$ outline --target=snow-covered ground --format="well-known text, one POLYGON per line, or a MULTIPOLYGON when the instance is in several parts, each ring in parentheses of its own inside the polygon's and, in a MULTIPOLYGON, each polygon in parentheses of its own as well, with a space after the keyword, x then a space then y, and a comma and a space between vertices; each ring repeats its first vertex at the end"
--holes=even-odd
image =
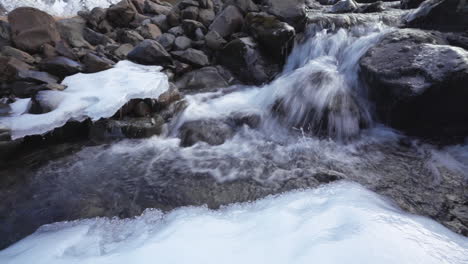
POLYGON ((64 125, 67 121, 72 120, 82 121, 88 117, 94 121, 112 116, 126 103, 131 99, 138 98, 157 98, 170 87, 166 75, 160 72, 162 68, 158 66, 145 66, 126 61, 120 61, 113 69, 91 74, 78 74, 68 77, 61 83, 68 87, 63 91, 42 91, 36 96, 41 103, 50 107, 52 111, 42 115, 23 113, 27 105, 27 101, 22 100, 14 104, 12 116, 0 118, 0 123, 11 129, 13 139, 21 138, 30 135, 42 134, 64 125))
POLYGON ((246 204, 236 204, 214 211, 202 207, 182 208, 166 214, 149 210, 136 219, 124 220, 99 218, 44 226, 35 233, 0 253, 0 263, 8 264, 19 263, 53 264, 58 263, 110 263, 114 264, 136 263, 295 263, 341 264, 346 263, 390 263, 459 264, 468 263, 468 239, 452 232, 430 219, 401 212, 387 201, 358 185, 346 182, 342 182, 311 190, 296 191, 246 204))

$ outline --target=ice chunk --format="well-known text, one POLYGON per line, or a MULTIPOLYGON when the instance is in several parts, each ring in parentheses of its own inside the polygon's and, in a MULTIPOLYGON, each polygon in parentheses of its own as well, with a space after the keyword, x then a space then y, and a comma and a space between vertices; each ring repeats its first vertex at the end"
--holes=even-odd
POLYGON ((169 88, 168 80, 166 75, 160 72, 162 68, 158 66, 143 66, 127 61, 119 61, 114 68, 101 72, 90 74, 77 74, 66 78, 62 83, 68 87, 63 91, 42 91, 37 96, 38 99, 53 110, 47 113, 38 115, 30 114, 0 118, 0 123, 8 127, 12 130, 12 138, 15 139, 30 135, 42 134, 64 125, 67 121, 72 120, 82 121, 89 117, 94 121, 112 116, 126 103, 131 99, 138 98, 156 98, 169 88))
POLYGON ((214 211, 202 207, 184 208, 173 211, 165 215, 158 211, 147 211, 140 217, 129 220, 107 219, 103 218, 56 224, 44 226, 31 236, 0 252, 0 263, 10 264, 19 263, 76 263, 111 264, 142 263, 305 263, 357 263, 389 263, 460 264, 468 262, 468 239, 452 232, 430 219, 404 213, 377 195, 353 183, 342 182, 312 190, 295 191, 279 196, 270 197, 253 203, 233 205, 214 211))

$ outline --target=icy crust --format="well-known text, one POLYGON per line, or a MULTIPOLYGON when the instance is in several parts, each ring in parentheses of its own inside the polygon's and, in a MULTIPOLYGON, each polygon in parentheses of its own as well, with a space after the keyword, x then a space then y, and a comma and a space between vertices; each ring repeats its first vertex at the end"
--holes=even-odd
POLYGON ((31 135, 43 134, 63 125, 70 120, 82 121, 89 118, 93 121, 113 116, 121 107, 131 99, 140 98, 156 98, 169 88, 168 80, 166 75, 160 72, 161 66, 143 66, 127 61, 119 61, 114 68, 101 72, 90 74, 78 74, 68 77, 61 83, 68 87, 63 91, 42 91, 36 96, 42 105, 49 106, 52 111, 47 113, 38 115, 34 114, 25 114, 3 118, 0 118, 0 123, 10 128, 12 132, 12 138, 15 139, 31 135))
POLYGON ((4 0, 0 1, 8 12, 9 12, 19 7, 33 7, 44 11, 52 15, 57 16, 72 16, 77 15, 78 11, 85 10, 90 10, 96 7, 101 7, 105 8, 120 1, 121 0, 4 0))
POLYGON ((149 209, 139 218, 124 220, 99 218, 44 226, 35 233, 0 253, 0 262, 5 264, 24 263, 48 264, 61 263, 125 264, 130 263, 280 263, 334 263, 389 263, 460 264, 468 262, 468 239, 452 232, 430 219, 403 213, 386 200, 356 184, 344 181, 312 190, 295 191, 278 196, 273 196, 251 203, 233 205, 214 211, 201 207, 182 208, 166 214, 149 209))

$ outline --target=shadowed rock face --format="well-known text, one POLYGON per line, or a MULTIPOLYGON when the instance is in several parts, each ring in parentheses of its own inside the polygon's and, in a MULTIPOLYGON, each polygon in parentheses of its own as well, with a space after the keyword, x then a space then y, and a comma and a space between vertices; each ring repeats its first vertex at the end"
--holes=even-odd
POLYGON ((406 24, 411 27, 442 30, 445 31, 465 31, 468 27, 468 1, 464 0, 428 0, 421 4, 419 8, 405 17, 406 24))

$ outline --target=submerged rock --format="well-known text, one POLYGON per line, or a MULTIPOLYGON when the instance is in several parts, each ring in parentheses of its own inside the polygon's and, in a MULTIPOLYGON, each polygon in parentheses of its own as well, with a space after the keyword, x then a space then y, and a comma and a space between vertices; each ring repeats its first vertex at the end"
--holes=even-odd
POLYGON ((412 135, 427 136, 468 136, 468 110, 466 103, 468 96, 468 51, 456 47, 448 46, 446 41, 439 35, 429 32, 410 29, 404 29, 386 35, 380 43, 369 50, 360 62, 362 78, 368 83, 371 95, 376 102, 377 112, 382 120, 393 127, 400 129, 412 135))
POLYGON ((223 121, 219 120, 197 120, 195 121, 189 121, 185 123, 180 127, 179 132, 179 137, 181 140, 181 146, 188 147, 193 145, 199 142, 204 142, 210 145, 219 145, 223 144, 226 140, 234 136, 234 132, 233 128, 223 121))
POLYGON ((220 66, 216 67, 209 66, 211 67, 206 67, 193 71, 187 73, 177 80, 176 85, 180 90, 193 90, 210 89, 223 88, 229 86, 233 80, 232 76, 229 77, 230 74, 224 69, 220 66))
POLYGON ((145 138, 161 134, 164 121, 160 116, 156 116, 152 117, 125 117, 119 120, 113 119, 107 119, 96 122, 90 127, 90 138, 93 140, 99 141, 111 139, 128 138, 145 138))

